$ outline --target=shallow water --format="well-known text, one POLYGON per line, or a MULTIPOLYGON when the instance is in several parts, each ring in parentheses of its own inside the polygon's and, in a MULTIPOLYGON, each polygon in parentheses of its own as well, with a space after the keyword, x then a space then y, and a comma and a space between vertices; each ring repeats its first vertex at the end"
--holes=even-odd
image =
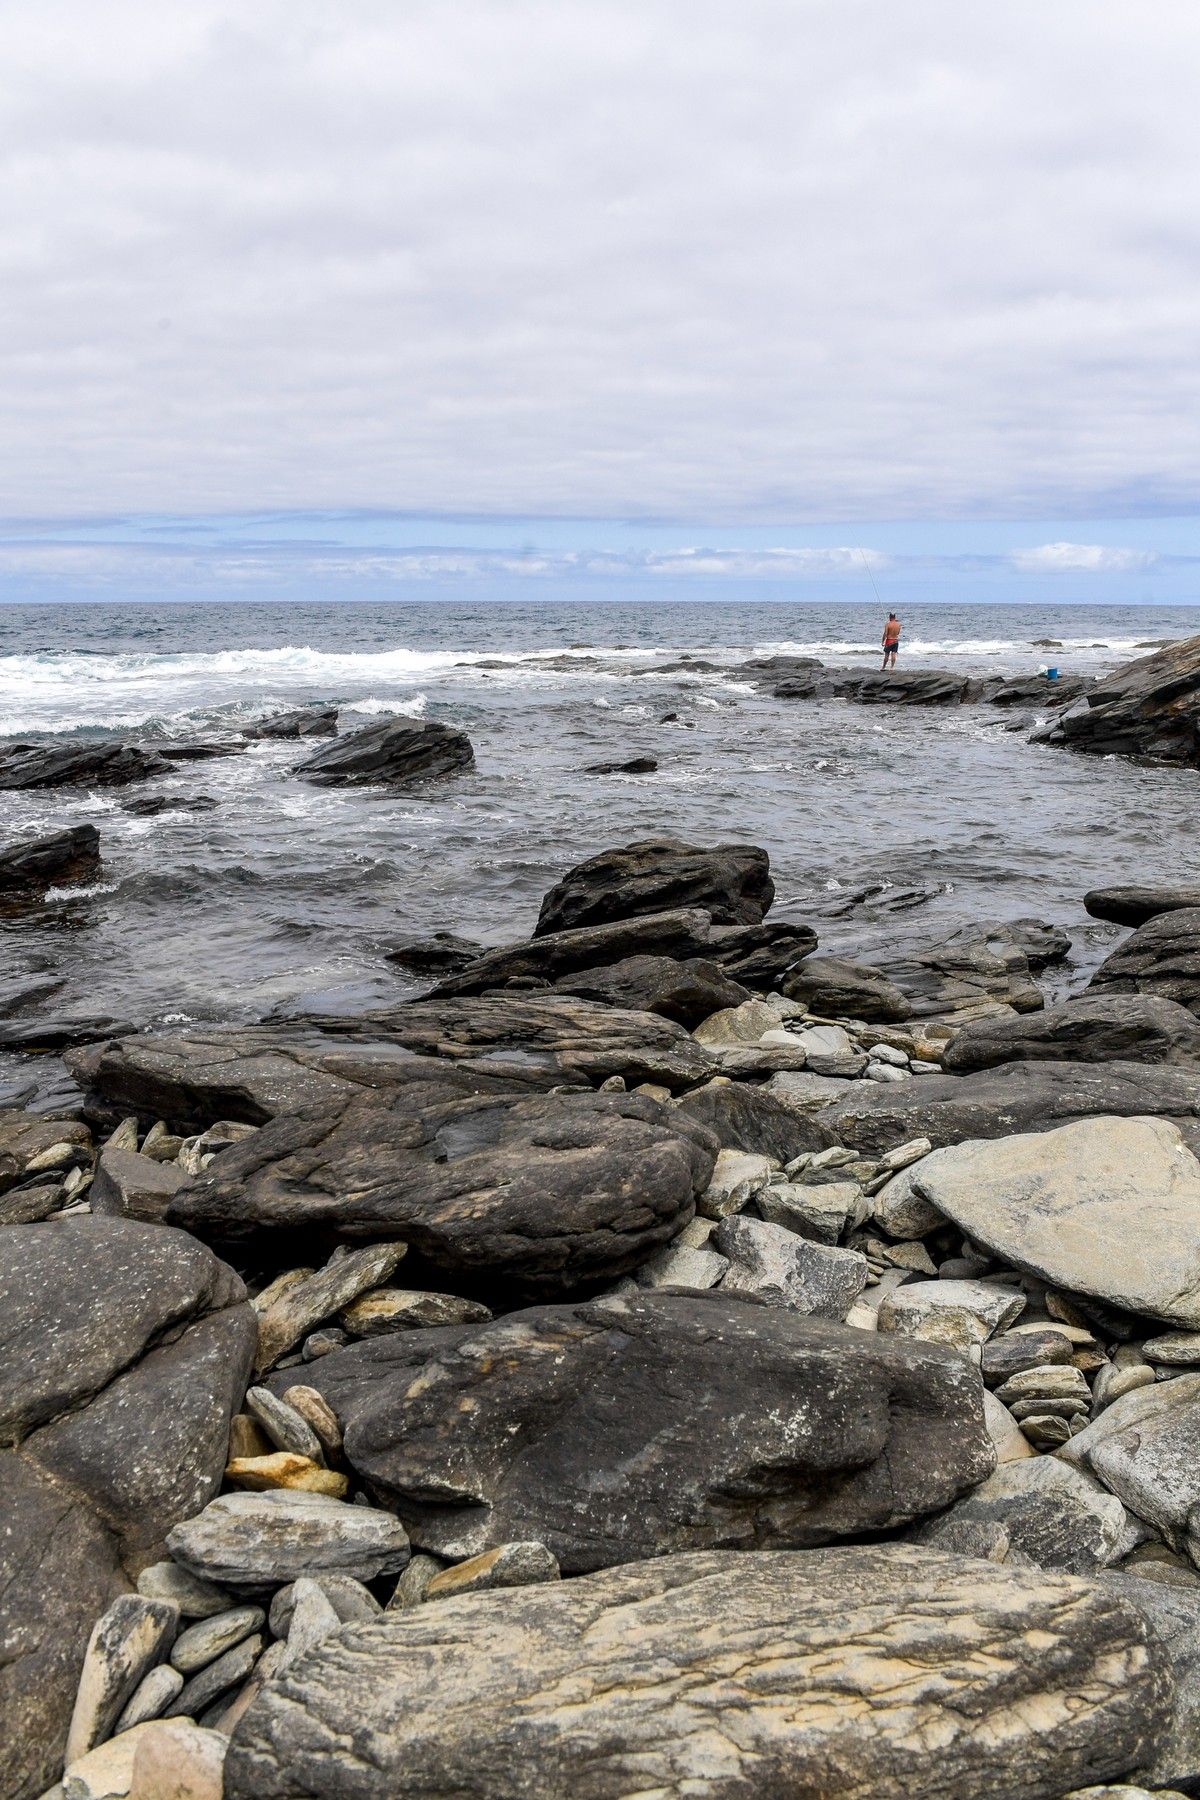
MULTIPOLYGON (((1116 934, 1084 917, 1081 894, 1099 882, 1195 878, 1200 869, 1193 828, 1200 776, 1034 747, 996 709, 889 709, 771 700, 738 675, 747 657, 793 650, 871 667, 883 618, 877 607, 682 603, 645 605, 136 605, 0 608, 0 733, 18 737, 200 735, 227 731, 282 707, 320 700, 341 703, 343 731, 392 711, 447 720, 468 730, 478 755, 474 773, 418 795, 314 788, 291 773, 306 746, 264 743, 224 760, 184 766, 144 791, 212 794, 217 811, 136 819, 121 811, 121 792, 0 794, 0 841, 88 819, 100 827, 106 873, 96 888, 60 896, 46 914, 0 927, 5 975, 47 970, 67 979, 53 1010, 104 1010, 143 1022, 254 1017, 308 995, 351 1006, 417 989, 380 959, 397 937, 444 927, 493 942, 529 932, 541 894, 568 865, 608 844, 665 832, 703 841, 746 838, 770 849, 781 910, 817 921, 826 946, 872 950, 938 935, 962 921, 1036 914, 1074 929, 1077 983, 1116 934), (892 915, 876 901, 830 918, 846 893, 873 882, 932 891, 921 907, 892 915), (589 776, 585 764, 648 754, 660 759, 653 776, 589 776), (720 664, 716 671, 656 671, 687 654, 720 664)), ((1063 672, 1100 671, 1200 627, 1193 608, 908 607, 901 664, 1026 674, 1053 660, 1063 672)))

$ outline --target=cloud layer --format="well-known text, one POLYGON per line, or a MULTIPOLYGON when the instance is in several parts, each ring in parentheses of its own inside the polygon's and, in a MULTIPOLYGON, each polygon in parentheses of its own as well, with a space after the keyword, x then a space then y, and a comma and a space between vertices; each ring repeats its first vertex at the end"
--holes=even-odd
POLYGON ((421 511, 745 521, 1189 511, 1200 501, 1200 258, 1194 199, 1200 179, 1200 116, 1194 104, 1200 11, 1169 0, 1065 0, 973 9, 956 0, 744 0, 737 6, 665 0, 405 0, 258 0, 251 8, 200 0, 47 0, 0 16, 0 180, 3 184, 0 476, 6 512, 374 506, 421 511))

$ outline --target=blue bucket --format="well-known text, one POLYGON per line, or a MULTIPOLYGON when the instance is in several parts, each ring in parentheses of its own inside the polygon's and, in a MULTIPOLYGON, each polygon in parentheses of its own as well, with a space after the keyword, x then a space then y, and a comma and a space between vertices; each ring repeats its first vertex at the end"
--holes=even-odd
POLYGON ((1059 672, 1057 667, 1049 667, 1046 671, 1047 680, 1056 681, 1058 678, 1059 672))

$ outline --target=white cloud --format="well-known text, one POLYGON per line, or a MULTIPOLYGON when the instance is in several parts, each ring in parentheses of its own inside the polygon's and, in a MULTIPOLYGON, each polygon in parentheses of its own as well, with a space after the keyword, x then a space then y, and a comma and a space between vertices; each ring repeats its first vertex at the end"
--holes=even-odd
POLYGON ((964 7, 959 0, 744 0, 735 9, 712 0, 404 0, 254 0, 47 0, 0 9, 0 292, 0 487, 8 513, 375 505, 416 511, 769 520, 994 514, 1049 518, 1200 500, 1200 266, 1194 226, 1200 171, 1200 10, 1169 0, 1013 0, 1001 7, 964 7))
POLYGON ((1029 573, 1076 572, 1101 573, 1128 573, 1150 569, 1159 562, 1159 555, 1151 550, 1059 542, 1013 552, 1011 560, 1018 570, 1029 573))

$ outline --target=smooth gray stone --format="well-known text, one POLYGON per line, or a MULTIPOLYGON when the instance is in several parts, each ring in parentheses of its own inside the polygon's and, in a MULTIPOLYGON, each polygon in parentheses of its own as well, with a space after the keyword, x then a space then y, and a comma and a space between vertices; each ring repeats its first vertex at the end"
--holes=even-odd
POLYGON ((264 1647, 262 1635, 256 1634, 246 1638, 194 1674, 167 1708, 163 1716, 195 1718, 221 1695, 248 1677, 264 1647))
POLYGON ((1187 909, 1200 909, 1200 885, 1164 887, 1130 886, 1117 886, 1094 889, 1084 895, 1084 907, 1094 917, 1131 927, 1137 927, 1163 912, 1187 909))
POLYGON ((260 1629, 265 1621, 265 1613, 258 1606, 243 1606, 198 1622, 181 1632, 171 1651, 171 1663, 185 1675, 193 1674, 260 1629))
POLYGON ((210 1502, 203 1512, 171 1530, 167 1542, 172 1555, 196 1574, 238 1590, 262 1591, 308 1576, 325 1573, 348 1574, 364 1581, 401 1570, 409 1558, 408 1537, 399 1523, 387 1513, 300 1491, 272 1490, 261 1493, 228 1493, 210 1502))
POLYGON ((288 1667, 339 1629, 341 1622, 338 1614, 318 1583, 308 1578, 300 1578, 293 1584, 286 1657, 282 1667, 288 1667))
POLYGON ((183 1688, 185 1676, 170 1664, 163 1663, 152 1669, 145 1675, 118 1719, 113 1734, 118 1735, 138 1724, 160 1716, 183 1688))
POLYGON ((138 1575, 137 1592, 149 1598, 175 1603, 182 1617, 207 1618, 230 1609, 234 1603, 230 1595, 212 1584, 202 1581, 173 1561, 164 1561, 148 1566, 138 1575))
POLYGON ((178 1626, 178 1614, 174 1606, 135 1595, 121 1595, 95 1624, 87 1647, 66 1741, 65 1760, 68 1765, 108 1738, 122 1711, 146 1673, 168 1655, 178 1626))
MULTIPOLYGON (((295 1408, 263 1387, 253 1386, 246 1392, 244 1408, 260 1424, 270 1441, 279 1449, 307 1457, 320 1466, 325 1465, 325 1455, 321 1443, 312 1427, 295 1408)), ((297 1333, 296 1342, 304 1333, 306 1327, 297 1333)))

